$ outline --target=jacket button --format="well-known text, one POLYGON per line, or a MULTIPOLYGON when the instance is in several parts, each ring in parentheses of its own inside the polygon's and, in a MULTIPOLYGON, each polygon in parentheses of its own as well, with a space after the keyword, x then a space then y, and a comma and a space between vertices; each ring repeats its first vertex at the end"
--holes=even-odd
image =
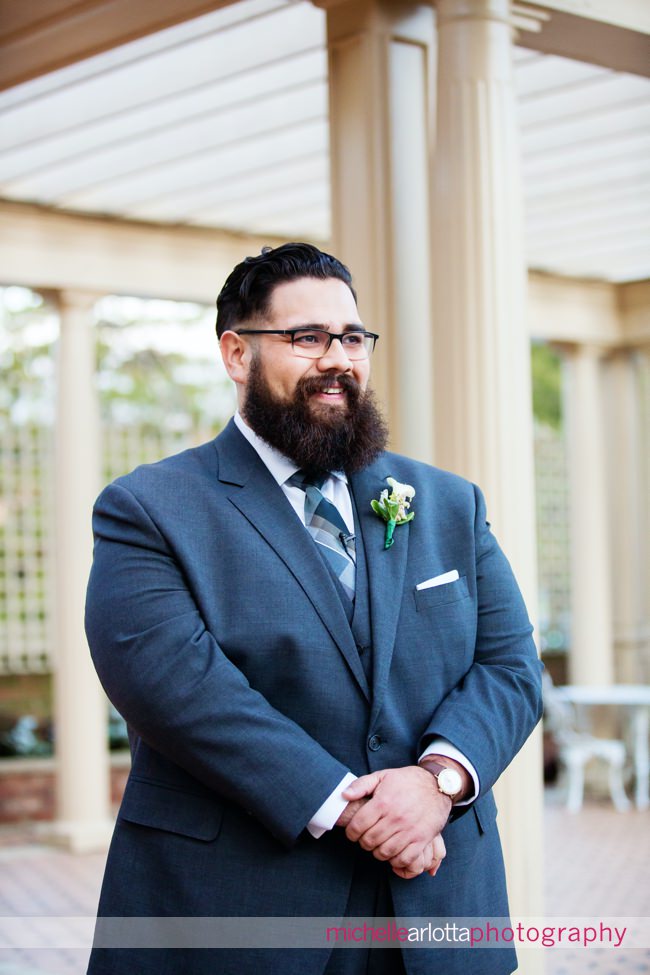
POLYGON ((371 751, 375 751, 379 750, 382 744, 382 740, 379 735, 372 735, 368 740, 368 747, 371 751))

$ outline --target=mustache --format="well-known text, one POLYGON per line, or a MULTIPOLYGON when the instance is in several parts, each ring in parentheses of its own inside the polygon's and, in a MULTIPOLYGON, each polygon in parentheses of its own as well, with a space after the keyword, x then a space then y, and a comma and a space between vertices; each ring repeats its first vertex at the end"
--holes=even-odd
POLYGON ((312 395, 323 392, 330 387, 334 383, 346 392, 357 398, 361 396, 362 391, 358 382, 349 374, 330 374, 330 375, 303 377, 299 380, 296 386, 296 393, 302 398, 306 398, 312 395))

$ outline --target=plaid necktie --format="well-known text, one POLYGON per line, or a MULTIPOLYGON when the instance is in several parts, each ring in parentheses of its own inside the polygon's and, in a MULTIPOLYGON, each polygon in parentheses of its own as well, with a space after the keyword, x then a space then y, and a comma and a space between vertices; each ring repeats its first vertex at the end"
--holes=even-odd
POLYGON ((298 487, 305 492, 305 525, 322 552, 351 601, 354 601, 356 572, 355 563, 355 549, 354 536, 349 535, 348 528, 336 506, 321 494, 321 488, 328 477, 328 473, 316 476, 309 476, 300 469, 288 479, 287 483, 298 487))

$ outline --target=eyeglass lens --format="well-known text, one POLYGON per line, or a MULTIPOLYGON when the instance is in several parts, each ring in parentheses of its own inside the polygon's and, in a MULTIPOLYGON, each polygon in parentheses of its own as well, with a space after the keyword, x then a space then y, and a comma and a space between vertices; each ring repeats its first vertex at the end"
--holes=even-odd
MULTIPOLYGON (((302 357, 319 358, 325 355, 331 344, 332 336, 324 330, 313 330, 305 329, 292 332, 292 345, 294 353, 302 357)), ((349 360, 368 358, 374 345, 374 338, 361 332, 350 331, 339 338, 349 360)))

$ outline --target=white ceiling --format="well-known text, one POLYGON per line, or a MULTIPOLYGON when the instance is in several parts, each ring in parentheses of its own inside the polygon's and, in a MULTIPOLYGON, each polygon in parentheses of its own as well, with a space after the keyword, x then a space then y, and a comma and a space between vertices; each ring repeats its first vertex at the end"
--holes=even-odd
MULTIPOLYGON (((75 210, 139 219, 227 228, 253 233, 327 240, 330 233, 328 151, 327 67, 324 13, 310 3, 281 0, 245 0, 0 93, 0 119, 4 150, 0 157, 0 197, 75 210)), ((650 276, 650 79, 617 73, 592 65, 515 48, 515 61, 526 205, 526 248, 530 268, 623 282, 650 276)))

